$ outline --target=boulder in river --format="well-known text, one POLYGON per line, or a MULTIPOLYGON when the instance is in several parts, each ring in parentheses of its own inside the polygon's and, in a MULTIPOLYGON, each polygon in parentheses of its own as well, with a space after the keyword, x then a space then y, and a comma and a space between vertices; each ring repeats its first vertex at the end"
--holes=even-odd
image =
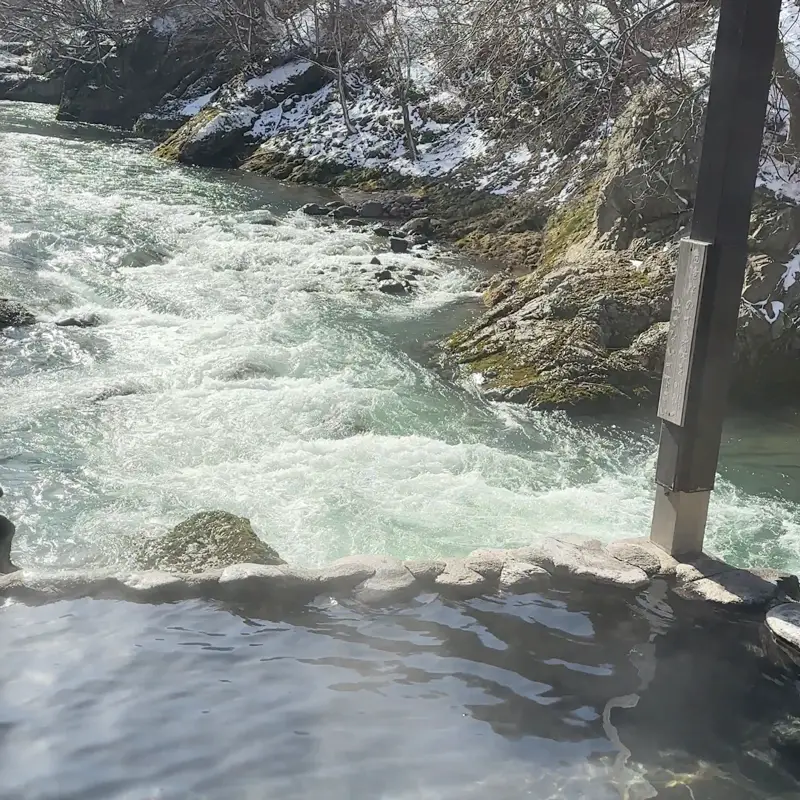
POLYGON ((36 75, 24 73, 0 74, 0 100, 5 100, 49 104, 57 104, 61 97, 63 82, 63 75, 36 75))
POLYGON ((401 226, 400 231, 405 234, 414 235, 420 235, 425 237, 429 237, 434 234, 435 230, 434 224, 431 218, 427 217, 418 217, 411 220, 401 226))
POLYGON ((328 214, 328 209, 325 208, 316 203, 307 203, 300 209, 303 214, 310 216, 322 216, 328 214))
POLYGON ((222 568, 241 563, 269 565, 281 565, 286 563, 275 550, 264 542, 255 534, 249 520, 223 511, 207 511, 198 513, 178 525, 167 535, 147 541, 142 556, 145 567, 180 573, 197 573, 216 568, 222 568))
POLYGON ((383 293, 393 295, 405 295, 409 293, 410 286, 394 279, 390 279, 386 280, 381 280, 378 284, 378 289, 383 293))
POLYGON ((404 253, 408 251, 410 243, 406 239, 398 237, 391 237, 389 240, 390 247, 392 252, 399 253, 404 253))
POLYGON ((0 298, 0 328, 24 326, 33 324, 36 321, 34 315, 16 301, 6 298, 0 298))
POLYGON ((379 218, 385 216, 385 211, 384 207, 380 202, 374 201, 369 201, 362 204, 359 208, 359 215, 364 218, 379 218))
POLYGON ((101 319, 97 314, 92 313, 84 315, 77 315, 64 318, 55 321, 55 325, 59 327, 77 327, 81 328, 96 327, 101 324, 101 319))

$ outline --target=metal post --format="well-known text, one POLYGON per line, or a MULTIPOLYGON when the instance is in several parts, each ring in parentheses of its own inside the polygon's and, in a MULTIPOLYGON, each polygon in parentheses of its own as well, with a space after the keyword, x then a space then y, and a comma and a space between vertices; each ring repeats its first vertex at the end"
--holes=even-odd
POLYGON ((710 85, 696 195, 690 237, 681 243, 658 415, 662 421, 656 476, 656 498, 650 540, 675 556, 702 552, 710 494, 714 486, 731 370, 736 328, 746 265, 750 214, 761 149, 767 102, 778 31, 781 0, 722 0, 710 85))

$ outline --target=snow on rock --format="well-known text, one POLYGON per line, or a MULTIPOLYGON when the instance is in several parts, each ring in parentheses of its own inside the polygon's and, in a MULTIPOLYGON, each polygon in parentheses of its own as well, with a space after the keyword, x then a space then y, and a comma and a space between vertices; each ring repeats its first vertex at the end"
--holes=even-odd
POLYGON ((219 90, 215 90, 208 93, 186 103, 181 109, 179 113, 183 116, 187 117, 191 117, 197 114, 201 111, 214 99, 219 90))
POLYGON ((782 160, 775 157, 766 157, 762 160, 757 181, 757 187, 766 189, 774 194, 777 198, 795 203, 800 205, 800 165, 782 160))
POLYGON ((219 114, 212 119, 203 127, 195 133, 194 139, 197 141, 214 138, 225 132, 237 129, 247 128, 256 119, 257 114, 252 108, 246 107, 238 107, 226 113, 219 114))
POLYGON ((269 91, 284 85, 298 76, 309 70, 311 66, 311 62, 307 61, 293 61, 276 68, 262 76, 249 79, 246 83, 247 88, 269 91))
POLYGON ((795 0, 784 0, 781 12, 780 23, 780 33, 789 66, 796 72, 800 74, 800 7, 795 0))
POLYGON ((792 257, 786 264, 786 268, 781 278, 781 282, 783 290, 786 291, 794 285, 800 275, 800 249, 795 251, 794 255, 792 257))
POLYGON ((425 104, 411 107, 410 112, 419 155, 418 161, 412 161, 409 156, 400 106, 389 90, 377 84, 361 84, 353 80, 350 87, 352 94, 349 110, 351 120, 356 130, 353 134, 347 130, 338 94, 330 83, 318 91, 261 113, 250 132, 252 138, 265 141, 264 147, 309 159, 333 161, 348 167, 382 168, 406 175, 437 176, 448 174, 467 161, 479 158, 487 152, 490 140, 472 115, 453 123, 441 123, 428 118, 425 104))
POLYGON ((784 310, 784 303, 779 301, 771 301, 768 308, 766 307, 762 309, 765 317, 770 324, 773 324, 784 310))

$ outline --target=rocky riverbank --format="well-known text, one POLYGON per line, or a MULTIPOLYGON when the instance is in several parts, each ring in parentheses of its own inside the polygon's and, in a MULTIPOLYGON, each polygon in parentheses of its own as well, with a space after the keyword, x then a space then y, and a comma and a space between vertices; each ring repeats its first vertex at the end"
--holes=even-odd
MULTIPOLYGON (((208 22, 176 12, 142 22, 133 35, 106 46, 101 64, 70 64, 7 44, 0 98, 51 101, 59 91, 59 118, 123 126, 162 140, 153 151, 158 158, 187 165, 238 168, 279 180, 323 185, 340 192, 339 208, 304 210, 337 224, 374 225, 392 252, 414 251, 434 238, 498 265, 498 272, 480 286, 486 309, 473 323, 453 333, 442 346, 442 360, 488 398, 523 403, 533 408, 590 412, 655 402, 660 382, 678 243, 691 216, 702 114, 702 93, 716 20, 713 9, 690 15, 677 51, 664 52, 652 77, 636 80, 616 99, 613 114, 583 128, 562 145, 554 144, 564 131, 537 118, 537 106, 523 105, 532 115, 498 127, 488 98, 473 103, 468 85, 460 92, 429 68, 432 55, 419 51, 411 91, 392 81, 391 61, 353 61, 348 68, 311 56, 295 35, 279 36, 260 63, 236 58, 208 22)), ((789 143, 787 108, 779 102, 771 109, 752 223, 750 263, 740 311, 733 393, 737 401, 760 404, 793 403, 800 385, 798 320, 800 316, 800 189, 789 143)), ((413 292, 414 275, 375 269, 380 290, 397 296, 413 292)))

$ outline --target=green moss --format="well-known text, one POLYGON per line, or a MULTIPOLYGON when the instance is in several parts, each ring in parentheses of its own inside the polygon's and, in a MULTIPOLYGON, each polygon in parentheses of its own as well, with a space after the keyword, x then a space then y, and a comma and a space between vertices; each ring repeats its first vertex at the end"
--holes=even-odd
POLYGON ((447 338, 444 344, 446 349, 454 351, 459 349, 466 345, 473 333, 471 328, 467 327, 456 331, 451 336, 447 338))
POLYGON ((153 150, 154 155, 164 160, 176 162, 180 161, 186 143, 221 113, 219 109, 211 107, 203 110, 193 117, 153 150))
POLYGON ((477 354, 473 356, 466 356, 462 363, 469 372, 475 374, 479 373, 484 375, 486 380, 486 387, 492 389, 514 389, 527 387, 537 380, 539 373, 532 365, 522 362, 512 354, 502 351, 489 354, 480 353, 480 347, 476 347, 477 354))
POLYGON ((608 383, 561 382, 557 383, 548 382, 536 387, 530 403, 533 407, 544 409, 574 410, 591 407, 601 407, 611 401, 625 398, 624 394, 608 383))
POLYGON ((559 209, 550 216, 545 226, 542 251, 541 266, 545 268, 551 268, 565 255, 569 247, 582 241, 592 232, 595 221, 595 212, 598 194, 597 184, 590 184, 576 198, 559 209))

